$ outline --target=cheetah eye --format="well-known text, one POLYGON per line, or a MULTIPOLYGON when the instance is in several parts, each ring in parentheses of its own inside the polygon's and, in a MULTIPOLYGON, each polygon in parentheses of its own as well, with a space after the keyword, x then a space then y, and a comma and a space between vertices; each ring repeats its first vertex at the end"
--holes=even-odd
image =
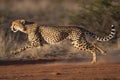
POLYGON ((15 26, 14 24, 12 27, 11 25, 11 29, 13 32, 17 32, 18 30, 14 28, 15 26))

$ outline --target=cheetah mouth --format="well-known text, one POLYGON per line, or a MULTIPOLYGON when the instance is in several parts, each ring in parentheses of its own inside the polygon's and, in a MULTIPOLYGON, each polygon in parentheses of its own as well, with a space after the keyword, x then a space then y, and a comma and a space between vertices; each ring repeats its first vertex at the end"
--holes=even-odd
POLYGON ((14 32, 15 32, 19 31, 13 27, 10 29, 14 32))

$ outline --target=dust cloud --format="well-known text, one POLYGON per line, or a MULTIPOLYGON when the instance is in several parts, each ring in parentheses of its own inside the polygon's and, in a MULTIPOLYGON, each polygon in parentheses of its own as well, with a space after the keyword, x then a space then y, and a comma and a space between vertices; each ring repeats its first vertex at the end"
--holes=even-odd
POLYGON ((114 50, 110 49, 112 50, 107 51, 107 55, 105 56, 97 56, 99 57, 98 60, 99 58, 98 62, 101 63, 120 63, 120 50, 118 49, 114 50))

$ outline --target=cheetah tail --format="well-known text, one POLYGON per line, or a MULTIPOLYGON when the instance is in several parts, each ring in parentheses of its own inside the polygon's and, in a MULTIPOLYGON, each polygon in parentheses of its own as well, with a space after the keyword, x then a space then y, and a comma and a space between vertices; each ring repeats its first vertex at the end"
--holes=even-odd
POLYGON ((92 33, 88 31, 86 31, 86 34, 94 38, 98 41, 108 41, 114 37, 116 33, 116 30, 114 25, 111 25, 111 31, 109 35, 104 37, 100 37, 95 34, 92 33))

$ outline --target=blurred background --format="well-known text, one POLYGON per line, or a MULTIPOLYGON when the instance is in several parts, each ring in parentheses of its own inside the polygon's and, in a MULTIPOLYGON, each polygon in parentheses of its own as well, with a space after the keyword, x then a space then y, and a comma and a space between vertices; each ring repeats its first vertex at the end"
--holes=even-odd
POLYGON ((115 49, 119 50, 120 48, 120 31, 119 33, 120 27, 120 0, 0 0, 0 52, 0 60, 13 59, 18 59, 25 58, 31 59, 49 56, 59 56, 66 55, 64 56, 74 53, 80 53, 80 51, 74 50, 72 46, 70 44, 66 43, 62 43, 62 45, 58 45, 54 46, 50 45, 50 46, 45 45, 43 48, 39 49, 31 49, 23 52, 17 55, 12 55, 8 52, 10 52, 10 50, 14 50, 18 48, 22 47, 26 44, 27 40, 27 35, 23 33, 20 32, 14 33, 10 30, 11 22, 14 20, 19 19, 23 19, 36 22, 40 25, 74 25, 78 26, 82 25, 85 28, 92 32, 93 32, 99 36, 104 36, 109 34, 110 32, 110 25, 114 24, 115 26, 116 24, 117 34, 115 37, 115 38, 108 42, 98 42, 98 44, 106 50, 110 50, 115 49), (66 47, 67 45, 67 49, 66 47))

